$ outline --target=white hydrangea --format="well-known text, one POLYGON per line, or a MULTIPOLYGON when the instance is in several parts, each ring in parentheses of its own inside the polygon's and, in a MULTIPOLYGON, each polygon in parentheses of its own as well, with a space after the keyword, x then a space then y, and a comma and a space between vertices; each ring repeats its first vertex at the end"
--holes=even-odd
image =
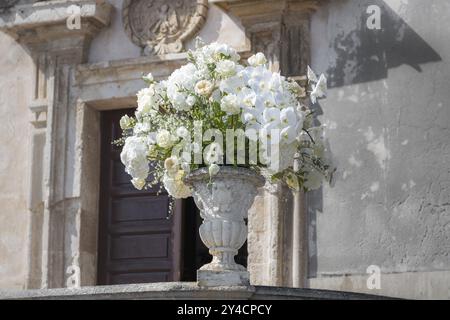
POLYGON ((174 71, 168 79, 166 83, 167 87, 167 96, 171 102, 174 108, 180 111, 186 111, 190 110, 193 104, 192 103, 188 103, 187 99, 189 95, 188 91, 192 92, 199 79, 195 76, 197 70, 194 64, 190 63, 174 71))

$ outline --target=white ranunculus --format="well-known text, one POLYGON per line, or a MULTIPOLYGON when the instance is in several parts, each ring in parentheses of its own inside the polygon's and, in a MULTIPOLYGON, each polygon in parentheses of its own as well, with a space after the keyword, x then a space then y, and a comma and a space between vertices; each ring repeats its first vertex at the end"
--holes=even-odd
POLYGON ((228 77, 232 76, 236 74, 236 63, 230 60, 222 60, 217 63, 215 71, 222 77, 228 77))
POLYGON ((132 125, 132 121, 130 117, 128 115, 124 115, 120 120, 120 123, 119 123, 122 130, 126 130, 127 129, 132 125))
POLYGON ((200 80, 195 86, 195 92, 200 95, 208 97, 212 93, 214 86, 212 82, 207 80, 200 80))
POLYGON ((260 52, 252 56, 248 59, 248 62, 250 66, 254 66, 254 67, 266 64, 267 62, 267 60, 264 54, 260 52))
POLYGON ((159 131, 156 136, 156 144, 162 148, 167 148, 171 147, 174 143, 174 139, 171 134, 168 130, 163 129, 159 131))
POLYGON ((229 115, 239 114, 240 110, 239 103, 237 96, 233 94, 227 94, 229 95, 223 97, 221 101, 221 110, 225 112, 229 115))

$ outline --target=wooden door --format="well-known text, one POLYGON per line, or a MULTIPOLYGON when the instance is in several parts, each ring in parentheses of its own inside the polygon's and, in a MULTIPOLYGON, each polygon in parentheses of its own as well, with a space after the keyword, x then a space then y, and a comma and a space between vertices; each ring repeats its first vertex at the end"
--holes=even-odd
POLYGON ((168 218, 169 197, 165 192, 157 195, 158 188, 140 191, 135 189, 130 182, 130 177, 125 171, 120 159, 121 148, 110 144, 121 136, 119 121, 124 114, 133 114, 133 109, 102 112, 101 126, 102 133, 100 211, 99 223, 98 284, 106 285, 113 284, 138 283, 174 281, 180 280, 180 262, 181 214, 175 214, 168 218))

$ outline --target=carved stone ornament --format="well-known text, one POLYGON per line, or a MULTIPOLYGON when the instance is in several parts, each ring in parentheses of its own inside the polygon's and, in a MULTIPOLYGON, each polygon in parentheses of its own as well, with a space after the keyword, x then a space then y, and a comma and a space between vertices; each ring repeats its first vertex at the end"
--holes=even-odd
POLYGON ((208 9, 208 0, 125 0, 123 6, 123 20, 125 31, 133 42, 137 45, 144 48, 145 54, 154 54, 158 55, 181 52, 184 48, 184 42, 194 37, 204 24, 206 20, 208 9))

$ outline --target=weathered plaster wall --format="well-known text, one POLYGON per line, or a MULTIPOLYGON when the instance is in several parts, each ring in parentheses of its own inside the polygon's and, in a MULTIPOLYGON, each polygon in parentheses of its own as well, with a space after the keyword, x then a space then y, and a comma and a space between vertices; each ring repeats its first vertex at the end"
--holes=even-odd
MULTIPOLYGON (((123 0, 108 0, 108 2, 114 6, 114 10, 110 27, 105 29, 93 40, 90 51, 89 58, 89 62, 95 62, 136 58, 141 56, 141 48, 137 46, 129 39, 124 30, 122 19, 122 8, 123 0)), ((216 41, 226 43, 240 49, 245 45, 245 34, 239 20, 229 16, 216 6, 211 4, 209 8, 207 21, 198 35, 207 43, 216 41)), ((194 40, 190 40, 186 45, 187 48, 193 48, 194 44, 194 40)))
MULTIPOLYGON (((310 235, 310 277, 324 279, 311 281, 312 286, 359 290, 365 286, 365 281, 360 281, 358 286, 334 279, 343 275, 365 274, 368 265, 379 265, 383 273, 394 273, 450 270, 450 44, 446 39, 450 39, 450 2, 443 0, 379 0, 373 1, 336 0, 320 9, 314 16, 312 24, 312 63, 317 72, 327 72, 331 88, 327 99, 321 101, 317 109, 320 121, 328 125, 327 133, 338 170, 332 186, 309 195, 310 235), (381 30, 370 30, 366 27, 367 7, 374 4, 381 8, 381 30)), ((418 276, 394 282, 397 288, 390 291, 392 295, 431 297, 436 289, 442 296, 446 290, 440 290, 424 277, 422 292, 414 289, 418 276)), ((450 273, 440 272, 440 283, 450 289, 450 273)))
POLYGON ((28 217, 27 202, 27 196, 29 187, 27 165, 29 163, 28 154, 30 124, 28 106, 30 99, 30 89, 32 85, 32 61, 26 52, 9 37, 0 32, 0 93, 0 202, 1 206, 0 217, 0 288, 23 288, 25 284, 26 272, 26 255, 28 217))

